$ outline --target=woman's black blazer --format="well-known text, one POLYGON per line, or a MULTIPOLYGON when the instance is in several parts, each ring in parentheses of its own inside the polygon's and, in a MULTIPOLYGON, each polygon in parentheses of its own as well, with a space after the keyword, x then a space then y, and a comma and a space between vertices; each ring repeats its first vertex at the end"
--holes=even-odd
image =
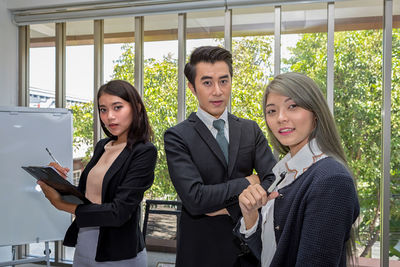
MULTIPOLYGON (((143 198, 143 193, 153 184, 157 152, 155 146, 151 143, 138 142, 132 146, 132 150, 126 146, 120 154, 112 164, 105 175, 102 186, 102 204, 79 204, 75 212, 76 218, 67 231, 64 240, 64 246, 74 246, 76 245, 79 228, 84 227, 92 227, 99 226, 99 235, 95 261, 114 261, 133 258, 144 248, 143 236, 139 228, 140 212, 140 204, 143 198)), ((83 193, 85 192, 88 173, 97 163, 104 151, 104 145, 112 139, 107 138, 99 141, 96 146, 92 158, 84 170, 80 178, 78 189, 83 193)))

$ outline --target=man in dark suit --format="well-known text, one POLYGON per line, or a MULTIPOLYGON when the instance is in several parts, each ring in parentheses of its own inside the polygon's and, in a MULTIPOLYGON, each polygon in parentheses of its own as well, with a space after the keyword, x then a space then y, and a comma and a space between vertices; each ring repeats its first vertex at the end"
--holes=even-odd
POLYGON ((164 137, 168 166, 171 179, 183 204, 182 212, 179 224, 179 230, 176 267, 204 267, 257 266, 258 262, 255 257, 250 254, 248 250, 233 234, 232 230, 241 215, 238 203, 238 196, 249 184, 260 183, 266 188, 275 180, 272 169, 276 162, 265 138, 258 125, 253 121, 239 118, 227 112, 227 107, 231 92, 232 74, 232 57, 230 52, 220 47, 205 46, 195 49, 185 67, 185 74, 188 80, 188 86, 197 99, 199 104, 197 113, 193 113, 184 121, 166 131, 164 137), (253 174, 253 170, 257 172, 258 176, 253 174))

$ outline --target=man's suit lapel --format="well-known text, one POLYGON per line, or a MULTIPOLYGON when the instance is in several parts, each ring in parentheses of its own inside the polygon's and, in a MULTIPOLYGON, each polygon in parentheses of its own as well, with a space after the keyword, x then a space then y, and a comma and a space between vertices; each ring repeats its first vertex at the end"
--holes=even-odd
POLYGON ((125 147, 112 164, 109 168, 104 177, 102 185, 102 201, 104 200, 105 196, 106 189, 108 185, 112 178, 116 173, 123 165, 129 156, 131 152, 129 148, 127 147, 125 147))
POLYGON ((194 127, 195 129, 203 140, 208 146, 210 149, 217 157, 223 165, 227 168, 227 163, 223 154, 223 153, 216 140, 213 136, 210 131, 203 122, 199 119, 195 113, 193 113, 189 116, 188 120, 194 123, 194 127))
POLYGON ((241 133, 241 124, 237 117, 229 113, 228 115, 229 129, 229 156, 228 173, 228 177, 230 177, 234 168, 238 153, 240 143, 241 133))

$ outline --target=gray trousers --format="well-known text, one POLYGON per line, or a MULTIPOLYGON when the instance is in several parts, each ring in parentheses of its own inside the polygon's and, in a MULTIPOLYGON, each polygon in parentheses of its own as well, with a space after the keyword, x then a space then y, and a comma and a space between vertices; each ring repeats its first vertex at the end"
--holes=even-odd
POLYGON ((119 267, 147 267, 147 255, 145 247, 137 256, 131 259, 116 261, 99 262, 95 261, 96 252, 98 240, 99 231, 99 227, 87 227, 83 228, 80 228, 74 256, 73 267, 92 267, 96 266, 119 267))

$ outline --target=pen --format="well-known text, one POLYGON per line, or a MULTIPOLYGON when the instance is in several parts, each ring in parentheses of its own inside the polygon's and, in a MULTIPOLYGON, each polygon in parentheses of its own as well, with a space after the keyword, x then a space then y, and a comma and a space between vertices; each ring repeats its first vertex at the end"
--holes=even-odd
POLYGON ((55 162, 59 165, 61 166, 61 165, 58 161, 52 154, 48 148, 47 147, 45 148, 48 153, 50 156, 54 161, 55 162))
POLYGON ((267 192, 268 194, 273 192, 284 179, 287 173, 285 172, 287 171, 285 171, 280 174, 280 179, 278 180, 276 179, 272 185, 268 188, 267 192))

